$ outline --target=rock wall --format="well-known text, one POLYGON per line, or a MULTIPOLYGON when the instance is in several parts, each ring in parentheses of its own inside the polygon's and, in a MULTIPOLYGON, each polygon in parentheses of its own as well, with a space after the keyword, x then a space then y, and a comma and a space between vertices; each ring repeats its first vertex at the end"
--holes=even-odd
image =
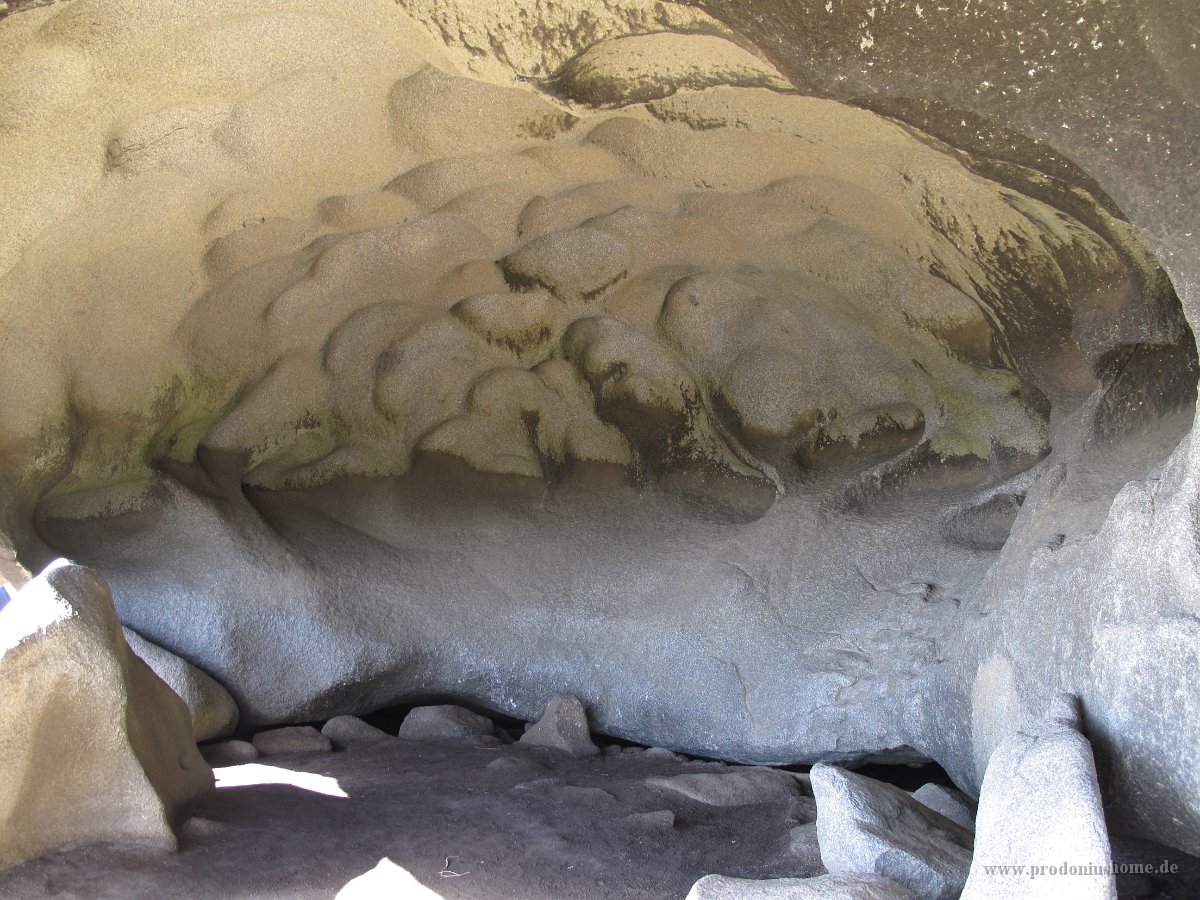
MULTIPOLYGON (((1042 86, 1026 111, 1003 59, 974 87, 928 49, 952 33, 962 55, 986 69, 979 30, 1029 24, 960 19, 905 3, 802 5, 561 4, 267 3, 246 16, 237 4, 72 1, 0 20, 0 190, 8 229, 0 242, 0 379, 9 400, 0 433, 0 516, 12 546, 10 578, 63 552, 104 571, 125 624, 218 677, 251 725, 320 718, 425 697, 455 697, 530 718, 561 690, 585 698, 599 730, 673 748, 760 762, 935 758, 972 791, 997 739, 1063 689, 1081 696, 1116 827, 1200 849, 1190 660, 1197 655, 1190 429, 1195 401, 1194 275, 1181 248, 1189 213, 1138 194, 1143 164, 1194 191, 1194 99, 1163 27, 1138 32, 1139 49, 1111 50, 1119 66, 1152 65, 1171 112, 1138 109, 1151 144, 1175 134, 1175 162, 1080 143, 1078 112, 1059 114, 1042 86)), ((1097 71, 1089 50, 1057 56, 1029 25, 1028 80, 1097 71)), ((1135 21, 1166 21, 1150 4, 1112 11, 1078 40, 1119 47, 1135 21)))

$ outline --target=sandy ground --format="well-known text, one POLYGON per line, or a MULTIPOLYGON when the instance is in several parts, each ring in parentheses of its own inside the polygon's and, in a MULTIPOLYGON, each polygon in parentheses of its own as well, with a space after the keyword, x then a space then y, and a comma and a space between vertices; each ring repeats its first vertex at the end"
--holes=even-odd
POLYGON ((181 852, 174 854, 111 846, 91 846, 60 851, 0 875, 0 896, 18 898, 328 898, 387 857, 444 898, 683 898, 696 879, 711 872, 750 877, 814 875, 812 856, 791 850, 790 829, 813 818, 811 803, 783 796, 776 802, 724 808, 705 805, 645 784, 646 777, 734 770, 719 763, 679 761, 640 752, 584 759, 523 747, 476 748, 450 743, 394 743, 337 753, 297 754, 259 759, 260 770, 217 769, 219 783, 250 777, 298 782, 220 788, 199 806, 182 830, 181 852), (668 810, 675 823, 663 816, 629 817, 668 810))
MULTIPOLYGON (((66 848, 0 874, 0 897, 136 900, 140 898, 334 898, 346 885, 388 860, 445 900, 571 900, 575 898, 684 898, 696 879, 712 872, 745 878, 804 877, 822 873, 815 838, 813 801, 801 781, 803 796, 733 807, 711 806, 646 783, 656 776, 738 772, 747 769, 630 748, 619 755, 581 759, 521 745, 474 747, 448 742, 396 741, 363 750, 265 757, 247 766, 216 769, 219 789, 200 804, 183 827, 179 854, 109 844, 66 848)), ((1200 898, 1200 868, 1196 859, 1152 843, 1116 839, 1113 857, 1120 862, 1174 863, 1181 868, 1170 878, 1119 877, 1121 898, 1200 898)), ((377 896, 429 898, 419 890, 390 888, 377 896)), ((901 786, 915 788, 923 773, 914 769, 901 786)))

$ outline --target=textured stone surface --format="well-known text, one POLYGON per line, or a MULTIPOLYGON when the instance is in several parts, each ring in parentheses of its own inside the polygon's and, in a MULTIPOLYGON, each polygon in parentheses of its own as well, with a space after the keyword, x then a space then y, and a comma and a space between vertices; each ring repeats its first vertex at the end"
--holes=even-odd
POLYGON ((912 792, 913 797, 924 805, 954 822, 970 832, 975 831, 975 802, 959 791, 934 783, 929 783, 912 792))
POLYGON ((800 795, 801 790, 796 779, 788 773, 772 769, 755 767, 734 769, 726 772, 701 773, 648 780, 649 785, 661 790, 681 795, 705 804, 716 806, 737 806, 776 801, 781 799, 800 795))
POLYGON ((577 697, 569 694, 558 694, 550 699, 541 718, 518 739, 519 744, 562 751, 574 756, 582 757, 599 755, 600 751, 591 738, 586 710, 577 697))
POLYGON ((292 726, 263 731, 254 735, 251 742, 257 751, 263 756, 299 753, 326 752, 333 748, 331 739, 312 726, 292 726))
POLYGON ((1089 741, 1080 732, 1077 699, 1063 696, 1055 701, 1043 722, 1008 736, 991 755, 980 796, 974 859, 962 897, 966 900, 1020 896, 1034 898, 1076 897, 1115 900, 1117 891, 1112 869, 1112 855, 1089 741), (1010 866, 1025 867, 1017 874, 1010 866))
POLYGON ((822 861, 831 874, 883 876, 894 880, 918 896, 932 900, 953 900, 961 894, 972 862, 972 839, 970 833, 942 815, 934 812, 898 788, 833 766, 819 765, 811 770, 812 787, 817 803, 817 829, 822 861))
POLYGON ((196 742, 207 741, 228 736, 236 728, 239 716, 236 703, 222 686, 204 672, 176 655, 139 635, 131 629, 123 628, 125 638, 131 650, 149 666, 185 703, 191 715, 196 742))
POLYGON ((777 879, 759 880, 732 878, 719 875, 709 875, 695 883, 686 900, 805 900, 821 898, 832 900, 912 900, 918 896, 890 879, 878 876, 846 875, 828 875, 802 879, 777 879))
POLYGON ((964 790, 977 791, 992 750, 1062 688, 1085 700, 1110 814, 1133 831, 1200 851, 1200 786, 1194 761, 1200 686, 1181 674, 1196 655, 1195 441, 1177 444, 1192 424, 1195 365, 1184 313, 1197 317, 1197 122, 1188 8, 1169 3, 958 6, 852 2, 556 3, 269 3, 234 21, 223 3, 76 2, 25 8, 0 22, 1 334, 13 336, 0 359, 7 403, 0 435, 0 565, 14 578, 63 551, 97 566, 111 582, 122 619, 204 667, 232 691, 250 728, 449 696, 529 719, 557 689, 583 698, 599 730, 677 749, 763 762, 936 757, 964 790))
POLYGON ((494 736, 494 725, 490 719, 459 706, 449 705, 418 707, 409 712, 400 726, 398 737, 411 740, 452 740, 474 742, 494 736))
POLYGON ((212 772, 195 747, 188 711, 179 698, 126 646, 107 586, 97 572, 59 560, 19 591, 0 611, 0 868, 8 867, 68 843, 110 841, 176 849, 177 841, 172 827, 186 805, 212 788, 212 772))
POLYGON ((261 755, 253 743, 241 740, 225 740, 203 745, 199 748, 206 761, 213 766, 222 766, 237 765, 255 760, 261 755))
POLYGON ((392 738, 392 736, 355 716, 337 716, 326 722, 321 729, 321 733, 331 740, 334 749, 343 750, 372 745, 392 738))

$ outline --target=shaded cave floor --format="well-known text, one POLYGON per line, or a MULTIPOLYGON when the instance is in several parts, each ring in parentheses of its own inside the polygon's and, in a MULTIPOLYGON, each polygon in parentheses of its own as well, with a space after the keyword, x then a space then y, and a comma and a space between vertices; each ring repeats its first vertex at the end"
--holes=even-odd
MULTIPOLYGON (((414 879, 407 888, 394 881, 363 896, 572 900, 576 898, 684 898, 695 881, 710 872, 748 878, 801 877, 822 873, 814 828, 815 808, 810 797, 781 796, 768 802, 723 807, 708 805, 646 782, 655 777, 738 771, 742 768, 633 747, 616 754, 581 759, 523 745, 477 747, 451 742, 396 741, 342 752, 275 755, 247 765, 216 769, 219 789, 197 805, 182 829, 179 854, 108 844, 62 849, 0 874, 0 897, 135 900, 139 898, 330 898, 381 863, 403 880, 414 879)), ((1119 879, 1122 897, 1200 898, 1197 860, 1156 845, 1116 841, 1116 860, 1157 862, 1168 858, 1182 866, 1171 882, 1119 879)))

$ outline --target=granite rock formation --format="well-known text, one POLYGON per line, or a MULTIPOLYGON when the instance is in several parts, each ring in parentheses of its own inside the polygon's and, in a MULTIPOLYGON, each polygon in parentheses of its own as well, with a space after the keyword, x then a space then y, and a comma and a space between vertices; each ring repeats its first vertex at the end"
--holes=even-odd
POLYGON ((181 699, 126 645, 106 584, 98 573, 60 560, 24 587, 0 612, 0 782, 0 869, 66 844, 99 841, 176 849, 177 840, 173 827, 188 804, 212 788, 212 773, 195 746, 190 717, 181 699))
POLYGON ((978 61, 991 11, 978 23, 904 2, 880 11, 861 3, 513 3, 271 0, 242 15, 226 1, 69 0, 0 20, 0 327, 6 412, 0 427, 0 525, 5 576, 19 580, 63 552, 103 572, 125 625, 209 672, 232 693, 248 727, 312 721, 442 696, 533 720, 559 692, 581 698, 597 731, 675 749, 758 762, 935 759, 975 794, 994 748, 1065 689, 1081 697, 1111 819, 1131 831, 1200 851, 1200 772, 1194 762, 1200 581, 1195 539, 1195 296, 1196 100, 1170 5, 1148 1, 1054 25, 1080 47, 1051 61, 1039 38, 1013 85, 1002 60, 970 87, 942 57, 948 39, 978 61), (1147 133, 1108 151, 1100 127, 1053 103, 1052 83, 1104 85, 1147 133), (1140 78, 1093 79, 1099 53, 1140 78))

